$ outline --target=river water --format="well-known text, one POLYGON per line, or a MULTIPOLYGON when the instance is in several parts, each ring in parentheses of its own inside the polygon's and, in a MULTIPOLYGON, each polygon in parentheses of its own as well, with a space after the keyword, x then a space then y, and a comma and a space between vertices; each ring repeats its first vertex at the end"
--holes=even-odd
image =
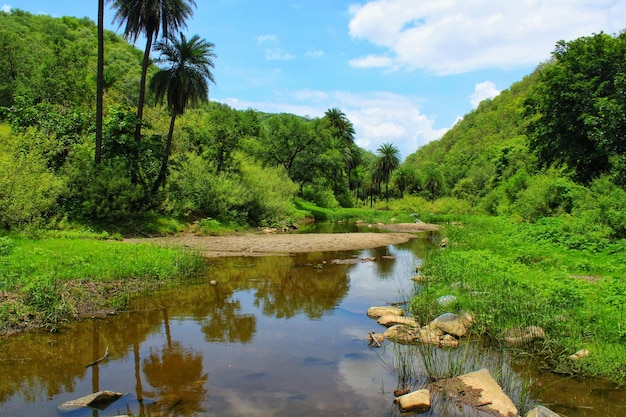
MULTIPOLYGON (((195 282, 133 301, 128 311, 104 319, 86 320, 72 324, 57 334, 25 334, 0 340, 0 416, 72 417, 129 415, 138 416, 393 416, 400 414, 393 402, 393 389, 405 387, 405 381, 393 365, 397 347, 387 342, 380 350, 370 347, 364 337, 371 331, 383 330, 365 314, 368 307, 407 300, 415 289, 410 279, 433 240, 425 234, 404 244, 359 251, 305 254, 279 257, 213 259, 195 282), (59 404, 100 390, 122 391, 124 396, 103 410, 82 409, 61 413, 59 404), (366 261, 350 265, 332 264, 330 259, 376 258, 376 262, 366 261), (102 357, 108 349, 108 357, 93 367, 85 366, 102 357)), ((570 417, 626 416, 626 394, 598 381, 569 380, 537 372, 532 375, 539 393, 533 398, 570 417)), ((476 415, 469 410, 441 403, 423 415, 434 416, 476 415)))

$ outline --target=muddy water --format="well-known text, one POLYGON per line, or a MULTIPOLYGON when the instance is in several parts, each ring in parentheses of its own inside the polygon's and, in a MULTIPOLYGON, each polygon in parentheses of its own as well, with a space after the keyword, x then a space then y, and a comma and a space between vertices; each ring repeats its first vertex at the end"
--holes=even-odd
MULTIPOLYGON (((291 257, 212 259, 206 271, 191 285, 143 298, 133 303, 129 311, 106 319, 88 320, 73 324, 59 334, 31 334, 0 340, 0 416, 67 416, 71 417, 128 415, 163 416, 381 416, 399 415, 392 403, 392 391, 402 384, 393 364, 394 348, 371 349, 364 339, 368 332, 381 329, 364 314, 368 307, 407 299, 413 289, 410 279, 430 240, 425 236, 400 245, 355 252, 305 254, 291 257), (57 409, 60 404, 99 390, 111 390, 125 393, 123 397, 103 410, 80 409, 66 414, 57 409), (328 262, 334 258, 348 259, 376 257, 377 262, 359 262, 353 265, 335 265, 328 262), (95 366, 85 367, 102 357, 108 349, 108 357, 95 366), (383 259, 383 255, 392 255, 396 259, 383 259)), ((553 376, 536 374, 544 403, 552 403, 553 409, 572 417, 615 416, 626 415, 624 392, 596 383, 555 380, 553 376)), ((426 416, 474 415, 459 408, 436 405, 426 416)))

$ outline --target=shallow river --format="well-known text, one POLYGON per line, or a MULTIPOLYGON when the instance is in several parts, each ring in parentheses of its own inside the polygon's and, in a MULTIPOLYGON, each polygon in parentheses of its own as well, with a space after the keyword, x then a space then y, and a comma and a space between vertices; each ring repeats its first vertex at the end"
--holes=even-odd
MULTIPOLYGON (((128 311, 106 319, 88 320, 73 324, 58 334, 27 334, 0 340, 0 416, 72 417, 129 415, 142 416, 399 416, 392 391, 402 385, 402 379, 394 368, 394 345, 386 343, 381 350, 369 347, 365 337, 369 332, 383 330, 365 314, 368 307, 407 299, 414 289, 410 279, 432 239, 425 234, 405 244, 354 252, 315 253, 284 257, 214 259, 193 285, 156 294, 133 302, 128 311), (57 410, 60 404, 99 390, 119 391, 126 394, 104 410, 83 409, 66 413, 57 410), (329 260, 376 257, 376 262, 359 262, 353 265, 334 265, 329 260), (109 356, 94 367, 85 367, 104 355, 108 348, 109 356)), ((596 381, 565 380, 548 374, 534 374, 535 386, 541 388, 534 398, 571 417, 626 416, 626 394, 596 381)), ((475 415, 467 410, 436 403, 427 416, 475 415)))

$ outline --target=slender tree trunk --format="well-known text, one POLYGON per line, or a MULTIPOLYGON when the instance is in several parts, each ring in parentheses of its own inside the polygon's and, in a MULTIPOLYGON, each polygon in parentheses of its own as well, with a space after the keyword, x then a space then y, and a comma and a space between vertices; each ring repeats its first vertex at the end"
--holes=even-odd
POLYGON ((95 156, 95 164, 97 165, 101 163, 101 158, 103 134, 103 101, 104 79, 104 0, 98 0, 98 20, 97 29, 98 33, 97 70, 97 82, 96 105, 96 123, 95 156))
POLYGON ((155 194, 161 186, 165 187, 166 183, 167 174, 168 166, 168 162, 171 151, 173 136, 174 129, 176 117, 176 113, 173 109, 167 140, 166 147, 161 166, 160 171, 152 189, 152 194, 155 194))
POLYGON ((140 84, 139 98, 138 102, 137 115, 138 123, 135 130, 135 140, 138 146, 141 141, 141 124, 143 116, 143 109, 145 101, 145 97, 147 80, 147 73, 150 62, 150 54, 152 46, 152 40, 153 34, 148 32, 142 65, 142 70, 140 84))

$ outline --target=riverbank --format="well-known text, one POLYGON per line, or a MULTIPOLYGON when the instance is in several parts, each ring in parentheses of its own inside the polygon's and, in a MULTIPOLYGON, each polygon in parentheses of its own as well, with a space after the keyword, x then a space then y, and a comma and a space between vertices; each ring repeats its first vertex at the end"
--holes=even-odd
POLYGON ((201 257, 250 256, 274 256, 294 253, 356 250, 403 243, 414 237, 417 232, 437 230, 439 226, 421 223, 392 225, 394 232, 384 233, 299 234, 291 233, 270 234, 259 232, 225 236, 198 236, 188 233, 164 237, 118 240, 107 240, 93 236, 66 238, 50 238, 30 239, 17 236, 0 238, 0 335, 40 329, 55 331, 69 321, 82 318, 108 315, 124 308, 133 295, 162 288, 169 285, 177 285, 194 276, 203 263, 201 257))
POLYGON ((401 223, 388 225, 377 225, 377 227, 391 232, 367 233, 309 233, 305 234, 287 233, 252 233, 224 236, 200 236, 190 233, 186 233, 175 236, 125 239, 126 243, 145 243, 171 247, 179 247, 192 249, 204 257, 257 256, 267 256, 286 255, 293 253, 343 251, 365 249, 403 243, 415 237, 415 233, 440 230, 438 225, 423 223, 401 223))
POLYGON ((419 322, 428 322, 438 315, 450 311, 455 313, 469 311, 477 324, 473 327, 475 334, 524 354, 532 354, 545 368, 561 374, 606 377, 619 384, 626 384, 626 356, 624 312, 626 305, 626 244, 624 240, 604 241, 582 240, 580 235, 572 234, 565 225, 551 218, 534 224, 522 223, 503 217, 471 216, 457 217, 455 225, 446 228, 444 233, 448 243, 445 250, 430 251, 420 272, 421 292, 411 301, 411 310, 419 322), (542 337, 525 339, 511 347, 511 335, 523 334, 529 329, 541 329, 542 337), (576 352, 586 352, 583 358, 576 352))

